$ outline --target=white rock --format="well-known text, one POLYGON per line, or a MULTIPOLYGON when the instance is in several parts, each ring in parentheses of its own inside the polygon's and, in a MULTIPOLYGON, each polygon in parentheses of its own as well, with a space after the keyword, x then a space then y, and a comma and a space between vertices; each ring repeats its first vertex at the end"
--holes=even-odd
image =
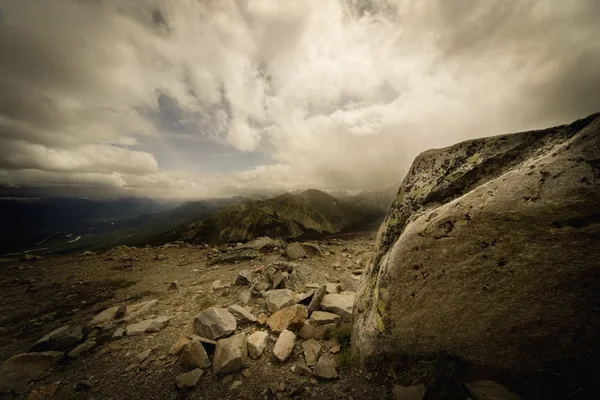
POLYGON ((199 313, 194 320, 194 325, 196 333, 201 336, 214 340, 225 337, 234 332, 237 327, 236 319, 228 310, 224 308, 211 307, 199 313))
POLYGON ((244 308, 238 305, 233 305, 228 307, 228 311, 232 313, 236 318, 238 320, 245 320, 251 322, 256 322, 257 320, 256 316, 255 316, 250 312, 244 308))
POLYGON ((352 318, 352 313, 354 301, 354 293, 343 293, 341 294, 328 294, 324 296, 320 304, 321 309, 334 313, 348 319, 352 318))
POLYGON ((213 374, 228 374, 244 368, 246 361, 248 352, 247 345, 247 339, 245 334, 241 333, 228 338, 218 340, 215 351, 213 362, 213 374))
POLYGON ((272 290, 265 292, 265 298, 267 307, 271 313, 273 313, 283 308, 291 306, 297 303, 296 297, 294 292, 290 290, 286 289, 280 289, 276 290, 272 290))
POLYGON ((248 351, 250 356, 255 359, 261 356, 265 349, 267 345, 268 341, 268 333, 263 331, 258 331, 248 336, 247 341, 248 351))
POLYGON ((286 329, 281 332, 273 350, 275 356, 282 362, 284 362, 288 359, 292 352, 295 342, 296 335, 292 332, 286 329))

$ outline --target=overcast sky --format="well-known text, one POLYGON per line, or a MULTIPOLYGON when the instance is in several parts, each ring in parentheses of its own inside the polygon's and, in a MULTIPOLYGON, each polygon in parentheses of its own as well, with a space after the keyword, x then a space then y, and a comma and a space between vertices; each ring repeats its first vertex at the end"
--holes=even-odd
POLYGON ((446 146, 465 139, 557 125, 600 111, 600 3, 596 0, 155 0, 0 0, 0 185, 92 185, 156 197, 194 198, 242 194, 256 190, 281 190, 312 187, 323 189, 381 188, 401 180, 416 154, 429 148, 446 146))

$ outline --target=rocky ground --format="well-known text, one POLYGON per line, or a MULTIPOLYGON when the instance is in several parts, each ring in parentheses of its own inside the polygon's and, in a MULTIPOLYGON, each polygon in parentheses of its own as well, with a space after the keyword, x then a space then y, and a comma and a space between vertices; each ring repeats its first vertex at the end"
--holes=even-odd
POLYGON ((1 389, 14 391, 5 398, 42 398, 53 392, 52 398, 111 399, 159 399, 183 397, 193 399, 311 398, 320 395, 336 398, 392 398, 393 380, 351 367, 349 360, 349 329, 346 321, 352 305, 352 295, 372 245, 374 232, 318 242, 311 246, 292 246, 286 255, 276 242, 266 246, 259 242, 254 248, 193 246, 177 242, 158 248, 119 247, 102 254, 87 253, 3 263, 0 272, 1 304, 0 359, 5 360, 22 353, 30 354, 13 358, 2 365, 1 389), (243 337, 250 356, 235 349, 236 343, 221 342, 225 351, 215 357, 215 338, 243 337), (174 346, 178 341, 183 344, 200 332, 204 335, 201 346, 174 346), (311 299, 324 283, 327 294, 322 306, 311 299), (205 315, 206 321, 194 322, 197 316, 213 306, 221 315, 205 315), (294 313, 276 313, 281 308, 293 309, 294 313), (308 308, 317 310, 309 319, 308 308), (347 303, 336 306, 338 299, 347 303))

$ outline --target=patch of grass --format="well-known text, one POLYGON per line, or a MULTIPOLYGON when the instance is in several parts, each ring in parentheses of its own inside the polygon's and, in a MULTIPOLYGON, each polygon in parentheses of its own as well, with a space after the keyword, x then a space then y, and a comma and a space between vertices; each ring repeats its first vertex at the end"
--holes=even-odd
POLYGON ((202 311, 216 304, 216 300, 211 296, 207 295, 203 296, 196 299, 196 303, 201 311, 202 311))
POLYGON ((350 349, 351 341, 351 336, 352 328, 350 323, 346 322, 343 322, 338 325, 327 330, 326 335, 327 338, 336 340, 339 345, 342 352, 350 349))
POLYGON ((338 366, 341 371, 347 371, 351 369, 358 364, 357 357, 353 356, 352 352, 350 348, 346 348, 337 355, 336 354, 335 361, 337 362, 338 366))

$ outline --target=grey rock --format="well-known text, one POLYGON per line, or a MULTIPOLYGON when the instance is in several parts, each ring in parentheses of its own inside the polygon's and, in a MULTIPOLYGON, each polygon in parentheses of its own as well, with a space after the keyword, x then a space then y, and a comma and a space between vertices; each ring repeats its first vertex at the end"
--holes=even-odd
POLYGON ((341 292, 342 291, 342 287, 341 284, 337 283, 327 283, 326 286, 327 289, 326 290, 327 294, 337 294, 341 292))
POLYGON ((285 329, 296 331, 302 327, 303 323, 308 316, 308 313, 306 307, 302 305, 297 304, 280 310, 271 315, 266 321, 273 332, 280 332, 285 329))
POLYGON ((249 261, 254 259, 260 256, 260 253, 250 249, 239 248, 233 250, 210 261, 208 265, 223 264, 233 264, 237 262, 249 261))
POLYGON ((261 356, 265 349, 268 343, 268 333, 263 331, 258 331, 248 336, 247 341, 248 352, 251 357, 255 359, 261 356))
POLYGON ((114 319, 120 319, 124 317, 127 310, 127 307, 124 305, 120 305, 117 309, 114 316, 114 319))
POLYGON ((331 379, 338 378, 337 364, 330 356, 326 355, 321 355, 316 364, 314 368, 314 374, 319 377, 325 379, 331 379))
POLYGON ((292 332, 286 329, 284 329, 279 336, 275 345, 273 352, 277 359, 282 362, 285 362, 290 356, 294 347, 296 335, 292 332))
POLYGON ((348 272, 344 273, 340 276, 341 287, 343 291, 352 292, 357 292, 360 281, 360 277, 352 273, 346 273, 348 272))
POLYGON ((179 285, 178 281, 171 281, 167 290, 177 290, 179 289, 179 285))
POLYGON ((178 375, 176 378, 176 384, 178 388, 182 390, 194 388, 197 384, 200 378, 202 377, 203 373, 202 369, 198 368, 192 371, 178 375))
POLYGON ((273 280, 272 289, 276 289, 283 288, 286 280, 287 280, 287 273, 279 271, 276 271, 273 276, 273 280))
POLYGON ((92 348, 96 346, 96 341, 94 340, 87 340, 87 341, 77 346, 72 350, 68 353, 68 357, 73 358, 77 358, 86 353, 90 351, 92 348))
POLYGON ((279 289, 277 290, 271 290, 264 293, 265 298, 268 310, 273 313, 283 308, 296 304, 296 297, 294 292, 288 289, 279 289))
POLYGON ((320 307, 321 302, 327 291, 327 286, 324 284, 317 289, 310 302, 308 308, 308 312, 311 313, 319 309, 320 307))
POLYGON ((472 382, 466 384, 467 389, 470 396, 473 400, 522 400, 519 396, 511 392, 504 386, 496 382, 487 380, 472 382))
POLYGON ((307 255, 304 249, 300 243, 294 243, 292 244, 291 244, 286 248, 284 253, 285 257, 292 261, 302 258, 307 256, 307 255))
POLYGON ((303 242, 305 243, 301 243, 301 245, 303 249, 308 256, 315 257, 322 257, 323 255, 321 249, 318 245, 311 243, 303 242))
POLYGON ((187 343, 182 348, 180 357, 179 362, 182 367, 188 369, 202 368, 206 367, 209 363, 209 359, 205 349, 200 341, 196 339, 192 339, 187 343))
POLYGON ((172 318, 168 316, 159 316, 159 317, 151 319, 144 320, 140 322, 132 324, 126 326, 125 331, 126 336, 133 336, 140 335, 147 332, 157 332, 165 328, 169 323, 172 318))
POLYGON ((306 292, 302 293, 300 293, 297 295, 297 299, 298 303, 309 304, 316 291, 311 289, 306 292))
POLYGON ((354 297, 355 297, 353 293, 343 293, 339 294, 326 294, 321 301, 320 308, 327 311, 337 314, 344 318, 349 319, 352 317, 352 314, 354 302, 354 297))
POLYGON ((211 307, 199 313, 194 320, 194 325, 196 333, 201 336, 214 340, 227 336, 234 332, 237 327, 236 319, 228 310, 224 308, 211 307))
POLYGON ((153 350, 154 349, 150 348, 143 351, 137 355, 137 358, 139 362, 142 362, 148 358, 153 350))
POLYGON ((68 325, 59 328, 42 337, 39 341, 34 344, 30 351, 41 351, 53 349, 58 350, 63 350, 71 347, 83 339, 82 326, 68 326, 68 325))
POLYGON ((300 265, 299 264, 292 262, 282 261, 278 261, 271 264, 271 266, 277 271, 285 272, 290 273, 296 268, 300 265))
POLYGON ((257 321, 257 318, 250 312, 244 308, 238 305, 233 305, 228 307, 228 311, 238 320, 244 321, 255 322, 257 321))
POLYGON ((312 339, 307 340, 302 343, 302 347, 305 359, 307 365, 311 366, 314 365, 321 353, 321 347, 320 343, 316 340, 311 338, 312 339))
POLYGON ((294 268, 289 277, 286 287, 297 292, 301 292, 304 291, 308 284, 325 284, 328 282, 324 274, 312 267, 308 265, 299 265, 298 267, 294 268))
POLYGON ((53 351, 47 351, 36 353, 23 353, 14 356, 5 361, 0 368, 0 393, 6 393, 11 392, 22 393, 27 390, 27 383, 38 380, 44 377, 48 370, 57 364, 63 357, 65 353, 53 351))
POLYGON ((252 294, 251 290, 249 289, 244 289, 240 291, 238 298, 240 302, 244 305, 247 305, 250 301, 252 294))
POLYGON ((427 391, 426 387, 422 384, 418 385, 406 387, 398 385, 394 385, 392 392, 395 400, 423 400, 427 391))
POLYGON ((295 372, 301 375, 304 375, 309 377, 313 375, 312 370, 308 367, 306 363, 302 361, 299 361, 294 364, 293 369, 294 367, 293 372, 295 372))
POLYGON ((251 283, 252 279, 252 275, 251 271, 247 270, 243 270, 238 273, 235 282, 238 285, 248 285, 251 283))
POLYGON ((333 313, 321 311, 315 311, 310 315, 309 323, 316 326, 318 325, 337 324, 341 318, 339 315, 333 313))
POLYGON ((244 368, 246 361, 248 352, 247 347, 247 339, 245 334, 241 333, 228 338, 217 341, 213 363, 213 373, 218 374, 226 374, 234 372, 244 368))

